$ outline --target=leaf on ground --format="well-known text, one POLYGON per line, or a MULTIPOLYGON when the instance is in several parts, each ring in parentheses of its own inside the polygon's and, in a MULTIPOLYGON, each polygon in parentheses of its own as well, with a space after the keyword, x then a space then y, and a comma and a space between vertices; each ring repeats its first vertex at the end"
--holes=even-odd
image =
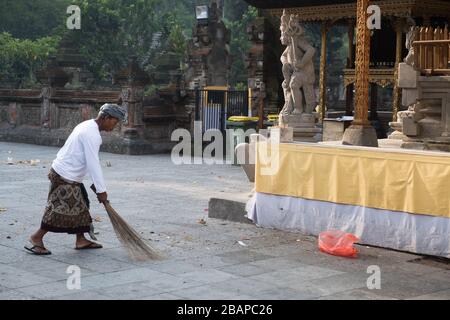
POLYGON ((239 245, 240 243, 240 245, 245 247, 249 245, 246 244, 242 241, 237 241, 239 245))
POLYGON ((102 220, 103 219, 99 216, 96 216, 94 219, 95 222, 101 222, 102 220))
POLYGON ((5 212, 8 210, 5 208, 1 208, 0 206, 0 214, 1 212, 5 212))

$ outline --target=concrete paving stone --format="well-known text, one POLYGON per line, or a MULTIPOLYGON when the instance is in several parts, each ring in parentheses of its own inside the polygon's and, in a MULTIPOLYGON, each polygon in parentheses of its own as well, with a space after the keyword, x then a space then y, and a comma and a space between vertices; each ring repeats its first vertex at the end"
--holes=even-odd
POLYGON ((255 251, 272 256, 280 257, 285 256, 295 256, 300 254, 303 250, 299 244, 295 243, 287 243, 289 244, 284 244, 277 246, 266 247, 255 249, 253 250, 255 251))
POLYGON ((96 273, 103 273, 114 272, 124 270, 131 269, 135 267, 131 262, 125 262, 105 257, 100 257, 91 252, 80 252, 73 249, 74 253, 61 254, 53 256, 51 259, 73 265, 76 265, 83 269, 87 269, 96 273))
POLYGON ((344 272, 365 272, 369 266, 376 265, 382 268, 387 266, 391 266, 395 263, 386 259, 382 259, 371 257, 364 256, 366 257, 358 256, 356 259, 329 255, 318 250, 313 252, 303 251, 295 255, 289 256, 285 256, 284 259, 290 260, 304 264, 316 266, 321 267, 333 266, 333 269, 344 272))
POLYGON ((307 300, 314 299, 320 295, 319 291, 308 288, 297 290, 290 288, 281 287, 276 287, 270 289, 256 292, 251 294, 257 299, 260 300, 307 300))
POLYGON ((431 273, 426 273, 426 278, 434 280, 443 282, 444 283, 450 284, 450 270, 438 270, 440 271, 429 272, 431 273))
POLYGON ((207 241, 199 241, 199 243, 198 244, 194 244, 193 247, 194 252, 198 252, 203 254, 204 256, 205 254, 212 255, 216 255, 228 252, 234 251, 238 251, 242 250, 243 246, 239 245, 235 240, 224 241, 220 242, 213 242, 209 240, 205 240, 207 241), (202 249, 202 247, 204 248, 206 249, 202 249))
POLYGON ((28 255, 23 248, 19 250, 19 249, 12 248, 1 245, 0 246, 0 263, 9 264, 16 262, 26 261, 29 257, 29 253, 28 255))
POLYGON ((446 290, 435 292, 425 295, 415 297, 408 299, 411 300, 450 300, 450 289, 449 289, 447 290, 446 290))
POLYGON ((118 299, 113 299, 109 296, 105 295, 100 292, 93 290, 87 290, 89 291, 84 290, 78 291, 79 290, 74 290, 73 289, 74 293, 62 295, 60 296, 54 297, 51 299, 58 300, 116 300, 118 299))
POLYGON ((242 278, 232 279, 225 281, 210 284, 210 288, 214 288, 213 292, 220 291, 225 291, 232 292, 237 295, 242 295, 255 296, 255 293, 273 290, 273 289, 278 288, 279 291, 282 291, 287 288, 263 281, 255 281, 254 279, 248 278, 242 278))
MULTIPOLYGON (((427 275, 432 276, 432 274, 437 273, 439 278, 444 275, 440 273, 445 273, 445 269, 427 265, 421 265, 423 264, 409 262, 403 262, 392 264, 385 264, 382 266, 380 266, 382 271, 391 272, 396 272, 412 274, 419 276, 426 274, 427 275)), ((450 279, 450 272, 448 275, 450 279)))
POLYGON ((113 248, 104 247, 103 249, 93 252, 95 251, 88 251, 91 255, 95 255, 97 257, 102 257, 119 261, 125 263, 129 264, 133 264, 134 262, 130 257, 127 252, 126 249, 121 246, 113 248))
MULTIPOLYGON (((450 276, 450 263, 437 264, 426 260, 413 262, 422 256, 380 248, 356 245, 360 253, 357 259, 349 259, 332 256, 319 252, 317 245, 317 237, 208 218, 208 202, 211 197, 225 198, 238 201, 247 201, 254 185, 248 182, 241 168, 233 166, 207 165, 173 166, 169 155, 131 156, 101 153, 100 156, 110 199, 114 207, 145 239, 152 239, 151 244, 166 255, 165 261, 132 262, 116 237, 106 212, 91 193, 91 215, 101 217, 102 221, 94 223, 104 249, 79 252, 73 249, 75 236, 48 233, 45 244, 54 253, 50 256, 40 257, 24 253, 23 246, 30 234, 39 227, 48 191, 47 172, 59 148, 0 142, 0 174, 3 183, 0 187, 0 207, 8 210, 0 214, 0 297, 23 299, 113 299, 120 294, 137 299, 316 299, 409 299, 442 298, 448 295, 450 276), (82 269, 82 291, 69 292, 65 286, 66 277, 65 270, 68 265, 79 265, 82 269), (382 274, 382 290, 369 290, 366 286, 368 265, 380 266, 382 274), (7 150, 13 150, 15 159, 39 159, 46 168, 26 166, 7 166, 1 162, 8 155, 7 150), (206 220, 206 226, 198 223, 201 218, 206 220), (112 167, 106 167, 105 160, 112 162, 112 167), (240 246, 237 241, 243 241, 248 247, 240 246)), ((91 183, 87 178, 86 185, 91 183)))
POLYGON ((255 261, 249 262, 249 264, 253 266, 260 267, 267 271, 272 271, 297 268, 305 265, 306 264, 302 263, 297 259, 291 259, 284 257, 276 257, 272 258, 255 261))
POLYGON ((153 292, 158 293, 170 292, 175 290, 203 285, 204 283, 197 280, 190 279, 186 278, 181 275, 177 276, 162 273, 161 275, 155 277, 148 281, 143 284, 151 288, 153 292))
POLYGON ((4 291, 0 291, 0 300, 37 300, 36 298, 30 295, 20 292, 19 291, 10 289, 11 290, 4 291))
MULTIPOLYGON (((250 263, 245 263, 241 264, 236 264, 217 268, 218 270, 238 276, 243 277, 253 276, 256 275, 268 272, 270 270, 269 269, 255 265, 253 265, 250 263)), ((264 260, 258 260, 261 261, 266 261, 264 260)))
POLYGON ((395 300, 397 299, 376 294, 377 290, 375 289, 368 291, 369 290, 353 289, 352 290, 346 291, 324 296, 322 296, 317 300, 395 300))
POLYGON ((83 280, 83 285, 88 289, 92 289, 96 290, 110 287, 115 286, 138 282, 147 282, 153 279, 159 277, 167 275, 156 271, 144 268, 132 268, 134 269, 125 270, 90 276, 84 277, 83 280))
POLYGON ((121 285, 114 286, 103 288, 97 289, 96 292, 111 299, 122 300, 129 300, 138 299, 145 296, 151 295, 153 292, 150 287, 145 285, 141 282, 134 282, 132 283, 128 283, 121 285))
POLYGON ((236 264, 229 260, 227 260, 222 257, 214 255, 206 255, 206 256, 190 258, 186 258, 184 261, 191 263, 195 266, 197 266, 202 269, 205 268, 217 268, 231 265, 236 264))
POLYGON ((390 261, 394 263, 399 263, 408 261, 416 259, 422 257, 421 255, 400 251, 390 249, 386 249, 377 247, 366 246, 362 245, 358 245, 357 247, 360 252, 360 256, 365 256, 386 257, 390 261))
MULTIPOLYGON (((33 297, 37 299, 42 299, 46 300, 55 298, 59 296, 70 294, 74 290, 69 290, 67 286, 67 280, 57 281, 50 281, 50 280, 45 283, 40 283, 42 284, 28 286, 19 288, 17 291, 33 297)), ((83 277, 81 280, 81 290, 83 290, 83 277)))
MULTIPOLYGON (((71 275, 67 273, 68 267, 72 265, 49 259, 42 259, 42 257, 35 256, 34 259, 28 259, 18 262, 7 264, 14 268, 28 272, 54 280, 60 280, 67 279, 71 275)), ((97 274, 95 272, 85 269, 81 268, 81 272, 82 276, 97 274)))
POLYGON ((255 261, 268 259, 274 257, 272 256, 263 254, 250 250, 237 250, 239 251, 235 251, 227 252, 222 254, 218 254, 217 256, 222 257, 226 262, 229 261, 234 264, 251 262, 255 261))
POLYGON ((170 293, 180 297, 184 299, 195 300, 229 300, 233 299, 243 300, 252 299, 252 296, 242 295, 237 295, 234 290, 223 290, 217 291, 216 288, 209 285, 204 285, 202 286, 194 287, 190 288, 182 289, 170 292, 170 293))
POLYGON ((407 299, 430 294, 441 291, 450 289, 450 283, 445 278, 435 279, 431 278, 427 275, 421 275, 419 278, 417 275, 413 274, 394 272, 389 273, 385 272, 381 274, 381 290, 379 290, 379 294, 390 297, 401 299, 407 299))
MULTIPOLYGON (((242 241, 249 246, 250 249, 261 249, 269 247, 270 248, 275 246, 284 245, 292 245, 295 247, 304 247, 305 245, 301 242, 297 242, 296 239, 301 237, 297 233, 296 236, 288 235, 290 236, 284 237, 278 234, 273 235, 269 234, 265 235, 260 235, 258 232, 257 234, 245 236, 245 235, 238 237, 241 238, 249 238, 242 241)), ((311 247, 311 244, 308 245, 311 247)))
POLYGON ((206 269, 186 273, 179 275, 182 279, 184 279, 196 281, 203 283, 210 283, 219 282, 232 279, 238 278, 237 276, 212 268, 204 268, 206 269))
MULTIPOLYGON (((159 263, 146 263, 147 268, 157 271, 174 275, 178 275, 181 274, 195 271, 199 270, 199 267, 188 262, 182 260, 175 263, 171 260, 172 261, 166 261, 159 263)), ((204 268, 208 268, 205 265, 204 268)), ((201 270, 203 268, 201 267, 200 267, 201 270)), ((143 266, 143 264, 140 265, 143 266)))
POLYGON ((0 285, 0 294, 2 292, 12 290, 8 288, 0 285))
POLYGON ((292 288, 297 289, 301 288, 302 290, 309 289, 313 289, 318 291, 321 293, 320 296, 326 296, 338 293, 360 288, 367 289, 367 280, 370 275, 362 273, 355 273, 347 273, 306 281, 302 283, 295 283, 293 282, 287 286, 292 288))
POLYGON ((316 267, 316 266, 303 265, 295 268, 290 269, 286 269, 269 272, 254 276, 248 278, 257 281, 263 281, 271 283, 278 286, 289 287, 296 289, 304 282, 310 280, 321 279, 337 275, 343 275, 343 272, 327 268, 316 267))
POLYGON ((34 274, 34 273, 22 270, 3 264, 0 267, 0 285, 7 288, 14 289, 23 287, 33 285, 44 283, 52 281, 52 279, 34 274))
POLYGON ((162 293, 160 294, 152 295, 140 298, 137 300, 184 300, 186 299, 175 295, 171 293, 162 293))
POLYGON ((251 299, 264 300, 295 300, 314 299, 320 295, 319 291, 308 288, 298 290, 263 282, 255 282, 248 279, 238 279, 236 280, 232 280, 230 284, 224 282, 210 285, 216 290, 222 290, 229 291, 238 296, 251 296, 251 299))

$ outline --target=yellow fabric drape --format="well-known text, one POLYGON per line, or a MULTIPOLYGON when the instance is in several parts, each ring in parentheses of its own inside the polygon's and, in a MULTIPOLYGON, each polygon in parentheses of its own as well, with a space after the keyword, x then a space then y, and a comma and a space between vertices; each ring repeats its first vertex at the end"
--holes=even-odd
POLYGON ((261 151, 266 152, 267 143, 258 143, 256 162, 256 191, 258 192, 345 204, 434 216, 450 217, 450 155, 429 152, 425 153, 394 151, 383 149, 335 147, 318 146, 305 144, 280 144, 277 152, 273 151, 272 168, 280 168, 275 172, 262 172, 269 167, 263 163, 268 160, 262 156, 261 151))

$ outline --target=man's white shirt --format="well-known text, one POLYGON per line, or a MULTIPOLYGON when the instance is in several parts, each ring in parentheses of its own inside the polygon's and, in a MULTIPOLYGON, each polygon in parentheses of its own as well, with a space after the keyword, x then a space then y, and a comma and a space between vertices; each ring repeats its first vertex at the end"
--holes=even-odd
POLYGON ((86 175, 89 174, 96 188, 97 193, 107 192, 99 159, 99 151, 102 141, 98 125, 94 119, 83 122, 76 126, 57 155, 56 159, 52 162, 52 168, 62 177, 68 180, 81 183, 86 175))

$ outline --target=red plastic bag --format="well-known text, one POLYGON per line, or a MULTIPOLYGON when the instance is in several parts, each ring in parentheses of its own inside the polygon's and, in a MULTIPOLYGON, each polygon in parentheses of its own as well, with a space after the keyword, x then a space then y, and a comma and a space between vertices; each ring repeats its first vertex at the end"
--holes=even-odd
POLYGON ((352 234, 336 230, 332 230, 330 231, 326 231, 319 234, 319 247, 320 251, 333 255, 345 257, 349 257, 353 258, 357 256, 358 250, 352 246, 354 243, 360 240, 359 238, 352 234))

